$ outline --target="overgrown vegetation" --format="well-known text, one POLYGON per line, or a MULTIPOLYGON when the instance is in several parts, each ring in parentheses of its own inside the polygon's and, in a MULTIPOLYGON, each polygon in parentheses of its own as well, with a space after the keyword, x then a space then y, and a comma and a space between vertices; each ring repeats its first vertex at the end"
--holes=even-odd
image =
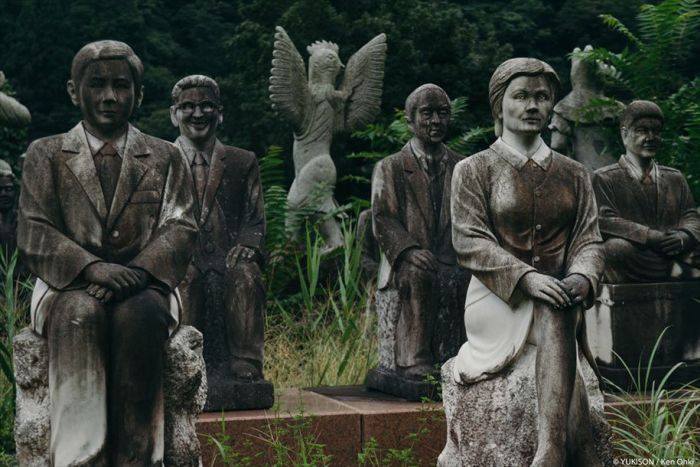
POLYGON ((663 465, 664 461, 681 459, 692 460, 698 459, 700 455, 700 389, 697 381, 685 385, 678 389, 667 389, 667 382, 676 370, 686 364, 681 362, 673 366, 660 381, 651 378, 653 361, 666 330, 664 330, 658 338, 646 364, 640 362, 636 368, 631 368, 622 362, 633 385, 632 393, 627 392, 610 381, 616 392, 608 396, 620 406, 610 406, 611 420, 615 450, 618 456, 633 459, 651 459, 658 465, 663 465), (639 402, 636 394, 645 394, 647 401, 639 402))

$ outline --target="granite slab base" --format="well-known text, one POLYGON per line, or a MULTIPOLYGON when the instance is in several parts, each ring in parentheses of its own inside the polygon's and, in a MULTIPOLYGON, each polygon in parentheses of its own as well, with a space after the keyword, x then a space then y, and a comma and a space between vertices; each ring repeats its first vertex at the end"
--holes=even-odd
POLYGON ((243 381, 228 377, 223 377, 214 373, 208 373, 209 388, 206 403, 204 407, 204 412, 216 412, 238 410, 269 409, 274 404, 274 387, 272 383, 266 380, 248 381, 243 381))
MULTIPOLYGON (((439 383, 431 383, 426 381, 407 378, 403 377, 394 371, 380 367, 369 370, 365 384, 368 388, 376 390, 402 398, 408 401, 421 401, 425 398, 432 400, 439 400, 439 383)), ((439 373, 435 373, 435 380, 439 382, 439 373)))

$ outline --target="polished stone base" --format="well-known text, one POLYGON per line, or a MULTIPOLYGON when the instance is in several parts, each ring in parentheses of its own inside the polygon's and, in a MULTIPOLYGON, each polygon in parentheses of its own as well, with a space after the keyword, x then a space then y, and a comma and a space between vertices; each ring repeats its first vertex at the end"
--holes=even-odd
POLYGON ((675 371, 667 381, 670 386, 680 386, 699 377, 700 355, 700 301, 700 281, 639 284, 602 284, 594 307, 586 311, 586 325, 589 344, 603 376, 611 380, 623 389, 633 388, 632 380, 625 369, 625 363, 636 376, 638 365, 645 373, 654 352, 654 357, 651 363, 651 379, 659 382, 676 363, 685 362, 688 366, 675 371))
POLYGON ((216 412, 234 410, 268 409, 274 404, 274 387, 272 383, 266 380, 248 381, 243 381, 230 378, 223 378, 212 373, 208 373, 209 389, 207 396, 207 401, 203 412, 216 412))
POLYGON ((431 383, 427 381, 405 378, 393 371, 380 367, 369 370, 367 377, 366 384, 368 388, 394 395, 409 401, 421 401, 425 398, 432 400, 439 400, 439 372, 435 372, 435 381, 431 383))

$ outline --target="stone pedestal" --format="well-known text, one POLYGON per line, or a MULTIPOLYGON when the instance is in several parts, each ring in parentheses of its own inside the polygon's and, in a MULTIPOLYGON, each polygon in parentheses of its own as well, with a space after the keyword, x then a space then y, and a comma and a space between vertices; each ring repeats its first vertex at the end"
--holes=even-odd
MULTIPOLYGON (((202 335, 193 327, 182 325, 166 343, 164 379, 165 423, 165 465, 177 467, 195 467, 201 465, 200 446, 196 433, 195 424, 206 399, 207 385, 202 349, 202 335)), ((48 383, 48 350, 47 341, 26 327, 14 339, 14 363, 17 388, 15 427, 15 437, 18 464, 27 467, 41 467, 49 465, 49 435, 50 431, 48 383)))
MULTIPOLYGON (((425 397, 433 399, 438 395, 437 384, 413 379, 404 378, 396 372, 395 345, 396 334, 395 330, 400 309, 398 290, 389 289, 377 290, 375 297, 375 305, 378 317, 379 365, 368 372, 366 385, 370 388, 398 396, 411 401, 419 401, 425 397)), ((432 349, 436 362, 442 363, 458 353, 460 347, 464 341, 463 308, 463 300, 448 300, 452 294, 444 293, 447 299, 438 301, 435 305, 437 311, 432 349)), ((439 381, 439 373, 436 369, 435 379, 439 381)))
MULTIPOLYGON (((537 442, 537 401, 535 383, 535 367, 536 347, 527 344, 521 354, 514 363, 500 374, 491 379, 470 385, 460 385, 455 382, 452 375, 454 359, 450 359, 442 368, 443 404, 447 422, 447 444, 438 458, 438 467, 476 466, 485 467, 518 466, 529 466, 535 456, 537 442)), ((604 417, 603 406, 603 396, 598 387, 597 380, 591 368, 584 360, 581 364, 587 389, 597 451, 603 465, 612 465, 612 432, 604 417)))
POLYGON ((655 345, 664 328, 669 327, 660 342, 652 363, 651 378, 660 381, 672 366, 679 362, 687 362, 686 366, 675 371, 669 380, 669 385, 678 386, 700 378, 700 302, 700 282, 675 282, 671 283, 602 285, 594 307, 586 311, 587 334, 592 352, 598 363, 602 375, 624 389, 631 388, 631 381, 622 363, 624 361, 635 375, 638 364, 645 372, 655 345))

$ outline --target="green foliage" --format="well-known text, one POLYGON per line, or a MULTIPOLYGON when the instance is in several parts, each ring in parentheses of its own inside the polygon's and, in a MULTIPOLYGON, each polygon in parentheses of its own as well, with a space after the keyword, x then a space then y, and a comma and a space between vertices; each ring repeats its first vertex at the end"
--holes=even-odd
POLYGON ((674 372, 685 364, 681 363, 675 364, 659 382, 651 378, 651 371, 654 358, 666 329, 659 336, 647 363, 643 368, 641 361, 635 371, 631 370, 623 360, 623 364, 633 384, 633 394, 627 393, 613 383, 608 381, 620 394, 610 394, 612 401, 620 403, 621 407, 610 406, 611 422, 615 449, 621 455, 635 459, 652 459, 657 463, 671 459, 697 459, 700 454, 700 429, 697 425, 697 421, 700 417, 700 388, 689 384, 675 390, 666 389, 667 382, 674 372), (642 403, 635 400, 635 393, 645 394, 650 402, 642 403))
POLYGON ((666 0, 656 5, 642 5, 637 15, 637 33, 613 15, 601 15, 603 22, 626 39, 627 45, 621 52, 614 52, 601 46, 588 53, 581 53, 581 58, 590 61, 598 60, 615 68, 615 72, 606 75, 611 84, 617 88, 617 92, 635 99, 653 100, 662 108, 666 119, 663 134, 664 144, 658 156, 660 162, 677 168, 685 174, 696 197, 700 194, 700 163, 694 155, 700 145, 700 80, 697 76, 697 54, 700 37, 700 2, 696 0, 666 0))

